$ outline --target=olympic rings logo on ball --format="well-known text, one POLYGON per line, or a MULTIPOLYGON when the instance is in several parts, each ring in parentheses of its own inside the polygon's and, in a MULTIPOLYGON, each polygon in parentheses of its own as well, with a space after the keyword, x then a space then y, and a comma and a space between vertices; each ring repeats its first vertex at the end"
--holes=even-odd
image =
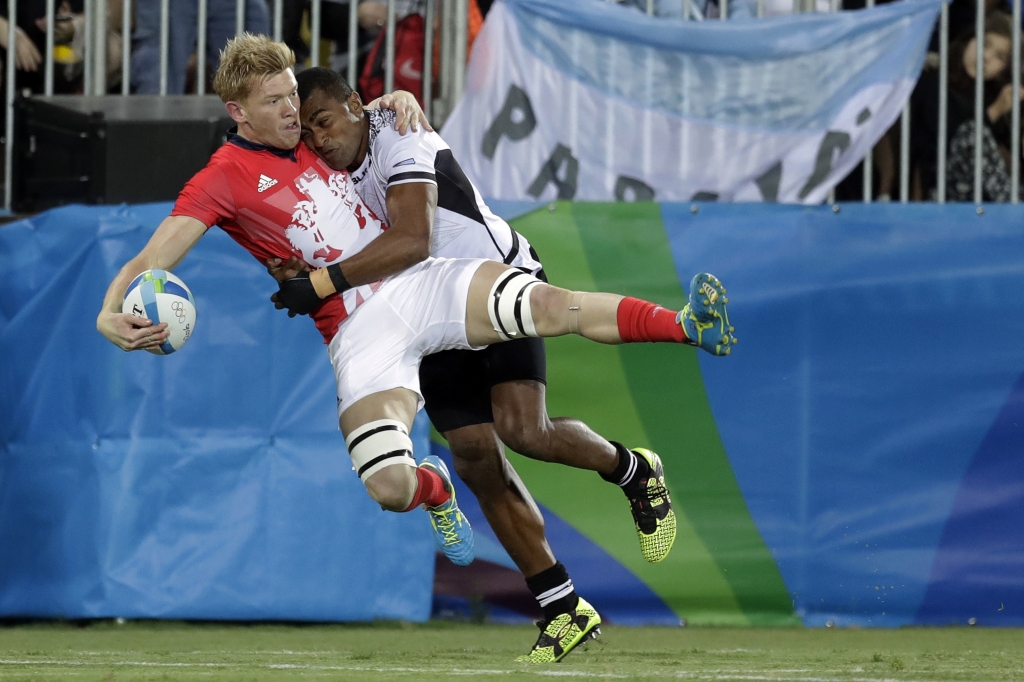
POLYGON ((176 315, 179 323, 184 323, 187 315, 184 305, 182 301, 173 301, 171 304, 171 309, 176 315))

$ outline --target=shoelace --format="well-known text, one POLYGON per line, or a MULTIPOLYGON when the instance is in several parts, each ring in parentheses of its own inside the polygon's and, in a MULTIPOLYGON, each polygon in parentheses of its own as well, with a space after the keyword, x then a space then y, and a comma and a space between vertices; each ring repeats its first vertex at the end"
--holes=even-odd
POLYGON ((663 505, 667 495, 667 488, 654 478, 648 480, 648 485, 640 488, 638 496, 629 498, 634 517, 639 525, 641 520, 650 521, 656 524, 658 520, 658 514, 653 504, 644 507, 644 503, 654 499, 660 498, 663 505), (648 487, 650 480, 654 480, 656 484, 653 488, 648 487))
POLYGON ((460 539, 456 530, 457 520, 451 517, 457 516, 457 512, 453 509, 443 511, 433 511, 432 514, 435 520, 435 526, 439 528, 444 538, 444 546, 448 546, 457 543, 460 539))

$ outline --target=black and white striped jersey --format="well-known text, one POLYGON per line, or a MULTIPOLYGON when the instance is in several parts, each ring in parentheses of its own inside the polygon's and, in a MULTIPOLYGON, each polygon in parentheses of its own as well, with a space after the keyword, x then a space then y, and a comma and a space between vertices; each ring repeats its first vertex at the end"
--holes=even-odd
POLYGON ((388 110, 367 110, 370 126, 367 155, 360 167, 351 173, 356 192, 374 213, 388 223, 386 193, 388 187, 409 182, 426 182, 436 184, 438 197, 437 208, 431 240, 431 256, 457 258, 484 258, 504 262, 535 274, 543 267, 532 254, 529 242, 489 210, 478 191, 462 170, 448 146, 436 132, 408 131, 403 137, 394 128, 395 112, 388 110))

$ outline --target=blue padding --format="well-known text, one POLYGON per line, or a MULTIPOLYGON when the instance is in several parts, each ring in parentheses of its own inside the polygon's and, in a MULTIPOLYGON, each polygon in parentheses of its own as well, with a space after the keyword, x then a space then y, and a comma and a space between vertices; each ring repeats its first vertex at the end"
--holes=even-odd
POLYGON ((971 617, 981 626, 1024 625, 1024 482, 1022 458, 1024 454, 1024 374, 1022 374, 972 460, 957 494, 949 519, 943 532, 924 600, 918 612, 918 622, 939 625, 970 623, 971 617))
MULTIPOLYGON (((371 501, 351 467, 338 426, 333 373, 321 338, 309 318, 289 319, 268 302, 276 286, 265 270, 219 230, 211 230, 175 272, 192 287, 206 319, 183 350, 170 357, 121 352, 95 331, 95 317, 108 284, 124 262, 140 250, 172 205, 130 207, 62 208, 0 229, 0 442, 0 616, 24 616, 311 620, 426 619, 430 612, 435 547, 425 513, 387 514, 371 501)), ((420 419, 412 435, 419 456, 429 448, 425 423, 420 419)))
POLYGON ((751 205, 700 205, 697 214, 687 205, 662 205, 662 213, 681 282, 703 269, 718 275, 726 285, 739 344, 728 359, 699 355, 708 398, 745 500, 790 589, 797 611, 809 625, 898 625, 980 617, 982 605, 992 613, 985 622, 1024 625, 1024 521, 1024 467, 1020 466, 1022 411, 1017 383, 1024 369, 1024 249, 1019 206, 987 206, 980 217, 972 205, 841 205, 841 209, 751 205), (947 584, 928 586, 938 575, 947 584), (961 598, 936 601, 959 591, 961 598), (1004 594, 1005 611, 995 616, 1004 594))

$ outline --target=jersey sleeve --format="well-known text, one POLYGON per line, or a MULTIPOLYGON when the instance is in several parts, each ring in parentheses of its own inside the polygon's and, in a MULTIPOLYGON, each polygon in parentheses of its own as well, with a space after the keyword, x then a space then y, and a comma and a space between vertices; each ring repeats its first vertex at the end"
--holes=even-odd
POLYGON ((440 139, 436 133, 428 132, 421 128, 417 131, 409 130, 405 135, 401 135, 390 126, 379 133, 375 141, 375 156, 378 160, 379 170, 385 178, 387 187, 414 182, 423 182, 436 184, 435 171, 435 158, 439 147, 436 141, 440 139))
POLYGON ((171 213, 172 216, 186 216, 194 218, 202 222, 208 227, 232 220, 235 216, 235 204, 229 184, 222 169, 209 165, 192 177, 179 194, 171 213))

